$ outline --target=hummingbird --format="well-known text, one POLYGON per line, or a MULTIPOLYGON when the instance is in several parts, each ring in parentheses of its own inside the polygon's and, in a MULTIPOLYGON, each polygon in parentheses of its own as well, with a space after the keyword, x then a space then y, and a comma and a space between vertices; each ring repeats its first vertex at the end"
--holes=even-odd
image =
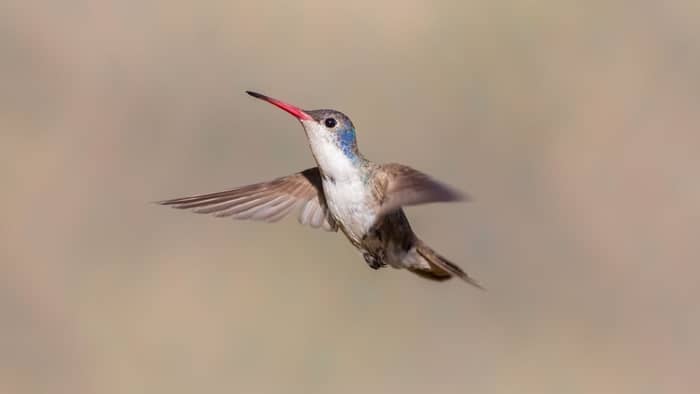
POLYGON ((267 102, 289 113, 301 123, 317 166, 280 178, 220 192, 159 201, 159 204, 220 217, 275 222, 297 209, 299 223, 334 232, 340 230, 361 254, 369 267, 376 270, 386 266, 405 269, 424 278, 442 282, 456 276, 475 287, 482 288, 480 284, 455 264, 433 250, 414 233, 402 207, 428 203, 458 201, 467 199, 463 193, 411 167, 397 163, 377 164, 365 158, 358 149, 355 127, 349 117, 339 111, 327 109, 306 110, 256 92, 246 91, 250 96, 267 102))

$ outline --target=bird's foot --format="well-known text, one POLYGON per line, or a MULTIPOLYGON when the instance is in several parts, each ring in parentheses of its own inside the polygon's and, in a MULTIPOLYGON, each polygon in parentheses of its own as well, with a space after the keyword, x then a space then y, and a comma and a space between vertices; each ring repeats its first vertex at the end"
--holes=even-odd
POLYGON ((369 253, 363 253, 363 256, 365 260, 369 267, 375 270, 376 270, 386 265, 381 258, 378 257, 369 253))

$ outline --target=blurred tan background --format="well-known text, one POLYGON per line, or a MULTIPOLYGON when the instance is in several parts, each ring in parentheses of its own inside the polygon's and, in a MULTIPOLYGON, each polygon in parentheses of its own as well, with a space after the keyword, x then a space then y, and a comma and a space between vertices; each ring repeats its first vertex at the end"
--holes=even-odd
POLYGON ((0 204, 0 393, 688 393, 700 391, 700 265, 700 23, 698 1, 489 1, 450 2, 312 1, 101 1, 31 2, 12 0, 0 6, 0 204), (404 162, 473 194, 475 203, 415 207, 408 210, 416 231, 439 251, 460 264, 490 289, 482 293, 456 281, 439 285, 396 270, 371 271, 342 236, 302 227, 290 218, 276 225, 216 219, 152 205, 150 201, 223 189, 284 175, 313 165, 301 128, 289 115, 243 94, 250 88, 307 108, 336 108, 350 115, 358 128, 360 147, 371 160, 404 162))

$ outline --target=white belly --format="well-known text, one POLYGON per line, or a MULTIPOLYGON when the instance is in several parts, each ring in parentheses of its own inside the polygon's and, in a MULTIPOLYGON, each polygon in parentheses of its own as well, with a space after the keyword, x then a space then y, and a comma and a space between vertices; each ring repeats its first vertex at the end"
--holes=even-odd
POLYGON ((364 184, 358 179, 350 179, 342 181, 337 181, 333 183, 329 181, 324 181, 323 186, 328 206, 330 212, 337 221, 341 222, 345 229, 348 236, 359 242, 373 224, 375 219, 375 214, 372 206, 365 191, 364 184))

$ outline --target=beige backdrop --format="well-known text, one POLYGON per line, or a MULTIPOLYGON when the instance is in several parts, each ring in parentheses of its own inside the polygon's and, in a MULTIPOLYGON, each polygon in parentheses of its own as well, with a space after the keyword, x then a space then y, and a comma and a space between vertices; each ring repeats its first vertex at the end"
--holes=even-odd
POLYGON ((0 204, 0 393, 688 393, 700 391, 700 307, 700 179, 700 8, 696 0, 650 1, 376 1, 93 1, 33 2, 11 0, 0 6, 0 204), (337 108, 349 114, 358 128, 360 148, 370 159, 408 163, 472 194, 474 203, 415 207, 408 210, 417 233, 484 283, 487 293, 454 281, 440 285, 394 270, 371 271, 340 235, 304 228, 291 219, 276 225, 215 219, 152 205, 149 201, 220 189, 281 176, 313 165, 300 125, 285 113, 243 94, 249 88, 307 108, 337 108))

